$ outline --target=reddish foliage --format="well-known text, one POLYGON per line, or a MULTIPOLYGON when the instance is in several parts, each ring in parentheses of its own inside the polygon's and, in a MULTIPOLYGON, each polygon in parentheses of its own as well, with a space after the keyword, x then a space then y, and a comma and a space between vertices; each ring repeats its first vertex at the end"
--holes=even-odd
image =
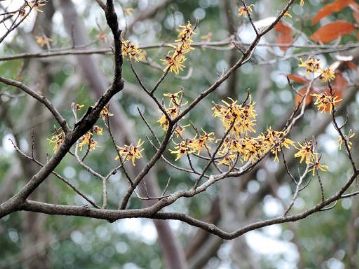
POLYGON ((343 73, 336 73, 336 77, 332 85, 332 87, 334 90, 336 95, 340 98, 344 97, 343 96, 343 93, 345 89, 346 89, 348 85, 348 81, 346 80, 342 74, 343 73))
POLYGON ((317 13, 312 19, 312 24, 316 24, 317 23, 323 18, 332 14, 332 13, 341 11, 343 9, 353 3, 356 3, 352 0, 336 0, 334 2, 324 6, 324 7, 320 9, 317 13))
POLYGON ((310 38, 314 41, 321 43, 328 43, 344 35, 349 34, 354 31, 355 27, 354 25, 348 22, 344 21, 335 21, 337 22, 329 23, 320 28, 313 34, 312 34, 310 38))
MULTIPOLYGON (((308 88, 308 86, 305 86, 298 90, 296 95, 295 96, 295 107, 297 107, 300 103, 301 102, 303 97, 306 93, 308 88)), ((313 89, 311 88, 307 97, 306 96, 305 104, 306 106, 310 104, 312 102, 313 96, 312 98, 311 94, 313 91, 313 89)))
POLYGON ((277 43, 280 44, 284 44, 280 46, 279 46, 282 51, 286 51, 293 42, 292 28, 287 24, 281 21, 279 21, 274 27, 276 31, 278 34, 276 40, 277 43))
POLYGON ((310 81, 305 78, 299 75, 295 74, 288 74, 287 77, 291 80, 297 83, 302 84, 306 84, 310 81))
POLYGON ((354 70, 358 67, 354 62, 350 61, 346 62, 345 61, 345 65, 349 68, 348 69, 354 70))

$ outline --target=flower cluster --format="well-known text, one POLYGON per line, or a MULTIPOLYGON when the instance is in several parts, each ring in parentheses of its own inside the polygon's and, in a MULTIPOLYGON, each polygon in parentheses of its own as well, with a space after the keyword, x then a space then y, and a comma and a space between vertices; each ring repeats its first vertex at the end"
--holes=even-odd
POLYGON ((288 148, 294 144, 294 142, 288 138, 285 137, 286 133, 282 131, 276 131, 268 128, 264 134, 263 133, 255 137, 246 136, 242 137, 237 137, 231 136, 225 139, 223 144, 220 149, 219 155, 223 157, 219 163, 225 165, 229 166, 233 165, 233 162, 238 158, 243 162, 249 162, 253 163, 261 158, 270 151, 274 154, 276 162, 278 159, 278 154, 282 149, 283 147, 288 148))
POLYGON ((346 135, 347 134, 343 134, 343 135, 344 139, 343 140, 342 136, 339 136, 338 139, 338 146, 340 151, 342 148, 342 146, 344 142, 344 140, 345 139, 348 145, 348 146, 350 150, 352 146, 352 142, 349 140, 355 136, 355 133, 351 130, 348 131, 350 132, 346 135))
POLYGON ((230 166, 234 164, 239 157, 240 157, 242 161, 254 161, 260 157, 261 146, 258 139, 246 136, 250 133, 255 132, 256 112, 255 114, 254 104, 249 97, 249 103, 238 104, 238 102, 230 98, 229 99, 230 103, 222 100, 223 104, 215 104, 212 108, 214 118, 217 117, 221 120, 223 126, 226 131, 230 130, 229 134, 224 140, 219 150, 219 156, 223 158, 219 162, 219 164, 230 166))
POLYGON ((52 39, 49 38, 45 35, 41 35, 39 36, 35 36, 36 43, 41 47, 45 47, 50 48, 50 42, 52 42, 52 39))
POLYGON ((231 133, 234 133, 238 137, 243 134, 247 134, 255 131, 256 113, 254 107, 254 103, 249 100, 248 104, 239 104, 235 101, 229 97, 230 102, 222 101, 225 105, 219 104, 215 104, 212 109, 214 117, 219 117, 226 131, 231 128, 231 133))
POLYGON ((324 93, 316 94, 312 94, 312 96, 316 98, 314 105, 318 108, 319 111, 323 112, 327 112, 331 113, 333 109, 342 99, 339 99, 339 97, 334 95, 327 92, 322 92, 324 93))
POLYGON ((294 143, 291 139, 290 139, 286 137, 286 133, 282 131, 280 131, 272 130, 270 126, 266 131, 265 135, 263 140, 264 140, 267 145, 267 146, 271 151, 271 153, 275 156, 275 160, 278 161, 278 153, 281 152, 282 148, 284 147, 288 149, 295 144, 294 143))
MULTIPOLYGON (((179 113, 179 106, 171 106, 173 107, 166 108, 166 112, 171 119, 173 119, 177 117, 179 113)), ((167 131, 169 125, 169 121, 166 115, 164 114, 163 114, 158 121, 163 130, 167 131)))
POLYGON ((320 160, 320 156, 319 158, 317 154, 316 157, 315 161, 312 165, 309 171, 309 172, 311 171, 313 176, 320 171, 324 172, 328 171, 328 166, 321 163, 320 160))
MULTIPOLYGON (((255 137, 251 136, 255 131, 256 114, 254 104, 251 100, 251 95, 247 100, 241 104, 229 98, 229 101, 222 101, 224 104, 214 104, 213 109, 213 116, 220 118, 224 128, 228 133, 221 143, 215 163, 227 166, 235 165, 238 160, 254 163, 270 151, 275 156, 275 160, 278 160, 278 153, 284 148, 288 148, 295 143, 287 137, 287 133, 283 131, 276 131, 269 128, 263 133, 255 137)), ((186 154, 199 154, 203 149, 207 149, 208 154, 210 148, 208 144, 215 140, 213 132, 208 133, 204 131, 202 135, 197 135, 193 138, 189 139, 184 139, 181 135, 182 141, 176 144, 174 150, 170 150, 171 154, 176 154, 176 161, 186 154)), ((172 105, 178 108, 180 103, 178 93, 174 94, 166 94, 165 96, 169 98, 172 105)))
POLYGON ((166 56, 165 60, 161 60, 165 63, 166 66, 164 70, 165 71, 170 70, 168 71, 173 72, 176 74, 183 70, 186 59, 185 55, 193 49, 191 46, 192 42, 193 42, 192 37, 195 32, 190 22, 188 22, 187 25, 180 26, 179 32, 177 41, 175 39, 176 45, 172 46, 175 50, 170 51, 168 55, 166 56))
MULTIPOLYGON (((198 157, 204 157, 199 154, 205 150, 212 159, 210 143, 217 143, 219 148, 216 151, 216 155, 213 161, 218 165, 223 165, 229 167, 235 166, 238 161, 254 164, 265 156, 269 152, 273 154, 275 161, 279 161, 279 153, 286 149, 293 147, 297 149, 294 157, 299 159, 300 163, 304 162, 308 166, 308 171, 313 173, 313 175, 319 171, 327 171, 328 167, 320 162, 321 157, 315 150, 315 145, 312 140, 297 144, 288 137, 288 130, 279 131, 274 130, 270 127, 263 132, 255 136, 256 114, 255 108, 250 95, 242 104, 230 98, 222 103, 213 105, 212 109, 214 118, 219 118, 226 133, 224 138, 216 140, 214 132, 207 132, 203 130, 201 134, 198 133, 192 138, 185 137, 184 132, 186 126, 177 125, 174 132, 181 140, 175 143, 174 148, 169 150, 171 154, 175 155, 176 161, 185 156, 194 155, 198 157)), ((165 93, 164 96, 167 100, 169 107, 165 108, 169 118, 174 119, 180 114, 180 109, 183 102, 183 91, 172 93, 165 93)), ((126 160, 132 160, 133 165, 136 159, 142 157, 139 147, 143 144, 140 141, 136 147, 131 145, 119 148, 119 156, 124 156, 126 160)), ((164 130, 168 130, 169 122, 166 115, 162 115, 158 122, 164 130)), ((329 100, 333 107, 339 101, 335 98, 329 99, 326 97, 322 99, 318 96, 322 104, 329 100)), ((347 141, 355 135, 351 133, 346 137, 347 141)), ((315 70, 317 62, 313 61, 309 66, 313 65, 315 70)), ((344 141, 339 141, 340 146, 344 141)))
POLYGON ((325 68, 324 70, 323 68, 319 77, 323 82, 326 82, 331 81, 335 79, 335 75, 333 70, 329 68, 325 68))
POLYGON ((138 48, 138 46, 132 43, 128 40, 122 40, 122 55, 128 57, 129 57, 130 60, 133 59, 138 62, 143 60, 146 56, 145 57, 145 52, 141 49, 138 48))
POLYGON ((236 160, 240 158, 243 162, 247 161, 254 162, 259 159, 262 155, 264 149, 259 139, 250 137, 237 138, 230 136, 225 139, 219 151, 219 155, 222 159, 217 163, 228 166, 231 166, 235 164, 236 160))
POLYGON ((303 67, 305 68, 307 73, 315 73, 319 71, 321 67, 320 68, 320 63, 319 59, 317 59, 313 57, 310 57, 304 61, 303 60, 301 57, 300 60, 299 67, 303 67))
MULTIPOLYGON (((226 138, 223 140, 218 152, 219 158, 215 161, 219 164, 230 166, 234 164, 238 159, 244 162, 248 161, 255 162, 270 151, 275 155, 275 159, 278 160, 278 153, 283 147, 288 148, 295 143, 286 137, 286 132, 275 131, 270 128, 264 133, 256 137, 248 136, 255 132, 256 112, 253 104, 249 95, 248 102, 240 104, 232 99, 228 101, 222 101, 224 104, 214 104, 212 109, 214 117, 220 118, 224 129, 229 132, 226 138)), ((208 133, 203 130, 203 134, 190 139, 184 139, 176 145, 175 149, 170 152, 176 155, 176 160, 187 154, 197 153, 198 154, 204 149, 209 150, 208 142, 214 141, 214 133, 208 133)), ((167 97, 173 100, 172 104, 178 104, 177 95, 166 94, 167 97)))
POLYGON ((212 107, 214 117, 219 117, 226 131, 227 130, 232 127, 228 137, 226 137, 219 151, 219 155, 223 159, 218 163, 229 166, 233 165, 236 160, 239 159, 243 162, 249 162, 254 163, 270 151, 275 156, 275 160, 278 160, 278 154, 283 148, 288 148, 295 143, 287 137, 286 139, 287 133, 283 131, 276 131, 271 129, 271 126, 264 132, 255 137, 250 135, 255 132, 256 113, 255 111, 254 104, 251 100, 251 96, 249 96, 247 103, 239 104, 235 100, 229 99, 231 102, 222 101, 224 105, 215 104, 213 108, 212 107))
POLYGON ((107 122, 110 116, 114 116, 112 115, 114 114, 110 113, 108 106, 106 106, 101 110, 100 115, 100 116, 104 122, 107 122))
POLYGON ((170 105, 177 106, 179 106, 181 101, 182 101, 183 97, 183 92, 181 91, 179 91, 175 93, 164 93, 163 96, 168 98, 170 102, 170 105))
MULTIPOLYGON (((165 93, 164 96, 165 97, 170 100, 169 101, 169 106, 166 110, 167 115, 172 119, 174 119, 179 115, 181 106, 186 104, 182 104, 183 100, 183 91, 179 91, 175 93, 165 93)), ((168 117, 164 114, 163 114, 158 121, 163 130, 167 131, 169 124, 168 117)), ((177 126, 176 129, 176 134, 179 135, 183 133, 185 126, 177 126)))
POLYGON ((191 140, 187 139, 180 142, 180 143, 175 146, 174 150, 170 150, 171 153, 176 155, 176 160, 180 159, 183 155, 193 153, 193 152, 190 146, 190 141, 191 140))
POLYGON ((252 14, 253 8, 254 5, 252 4, 245 7, 246 6, 243 6, 239 7, 238 10, 238 15, 240 16, 249 15, 251 12, 252 14))
POLYGON ((300 163, 304 162, 311 167, 310 171, 312 171, 313 175, 320 170, 321 171, 327 171, 328 167, 327 165, 323 165, 320 161, 320 157, 318 153, 316 152, 315 151, 315 145, 313 141, 309 140, 310 141, 306 141, 302 144, 298 142, 298 147, 295 148, 299 151, 294 155, 296 158, 300 158, 300 163))
POLYGON ((334 71, 330 68, 329 67, 325 68, 321 68, 321 65, 319 59, 312 57, 310 57, 304 61, 300 57, 300 60, 299 67, 303 67, 305 68, 307 73, 318 73, 320 74, 319 77, 323 82, 327 82, 331 81, 335 79, 335 75, 334 71))
POLYGON ((185 139, 175 146, 174 150, 170 150, 171 153, 176 155, 176 160, 180 159, 183 155, 188 154, 195 153, 200 154, 200 152, 204 149, 210 150, 208 149, 210 148, 208 144, 214 140, 214 132, 208 133, 207 132, 202 130, 203 134, 197 137, 197 134, 194 138, 190 139, 185 139))
POLYGON ((317 153, 314 152, 314 144, 312 140, 308 140, 310 141, 305 141, 303 144, 299 143, 298 142, 299 147, 295 147, 299 150, 298 151, 294 156, 297 158, 300 158, 300 162, 301 164, 304 160, 306 164, 309 164, 314 163, 317 153))
POLYGON ((57 152, 57 151, 63 142, 64 142, 65 136, 64 132, 60 129, 61 130, 57 130, 55 134, 49 139, 48 140, 50 145, 53 145, 53 149, 54 153, 57 152))
POLYGON ((92 127, 93 128, 80 138, 78 146, 81 151, 83 147, 83 146, 88 145, 88 149, 91 151, 95 149, 97 145, 97 141, 94 140, 94 134, 99 135, 103 135, 103 128, 100 127, 96 125, 92 127))
POLYGON ((208 142, 212 142, 214 139, 214 134, 213 132, 207 133, 207 132, 202 130, 203 132, 203 134, 198 137, 197 138, 197 134, 192 140, 191 138, 190 147, 194 153, 195 152, 198 154, 205 148, 209 149, 208 142))
POLYGON ((118 150, 118 154, 115 159, 116 160, 120 159, 118 158, 123 158, 124 161, 130 160, 131 161, 133 166, 135 166, 135 164, 136 160, 142 158, 142 153, 143 149, 142 146, 144 142, 139 139, 137 143, 137 145, 129 144, 131 145, 125 145, 122 147, 117 146, 118 150))

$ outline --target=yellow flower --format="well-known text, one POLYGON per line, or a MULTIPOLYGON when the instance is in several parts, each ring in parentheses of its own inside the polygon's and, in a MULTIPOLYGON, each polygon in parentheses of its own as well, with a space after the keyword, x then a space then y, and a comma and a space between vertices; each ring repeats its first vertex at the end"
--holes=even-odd
POLYGON ((109 117, 114 115, 111 113, 110 113, 108 106, 108 105, 106 106, 101 110, 100 115, 100 116, 103 120, 104 121, 106 122, 109 118, 109 117))
POLYGON ((182 100, 183 96, 183 91, 179 91, 175 93, 167 93, 163 94, 163 96, 168 97, 170 101, 170 105, 179 106, 182 100))
POLYGON ((349 130, 349 132, 346 136, 344 133, 344 138, 344 139, 343 139, 340 135, 338 138, 338 146, 340 151, 342 148, 342 146, 344 142, 344 140, 345 139, 347 142, 347 143, 350 150, 352 146, 352 142, 349 140, 355 136, 355 133, 351 130, 349 130))
POLYGON ((304 0, 300 0, 300 6, 304 6, 304 0))
POLYGON ((166 66, 163 71, 168 71, 177 74, 183 70, 186 59, 184 55, 191 51, 193 48, 191 47, 192 41, 193 43, 192 37, 195 33, 193 28, 190 22, 188 22, 187 25, 180 26, 178 30, 179 34, 178 35, 178 39, 175 40, 176 44, 177 45, 173 46, 174 50, 170 51, 168 55, 162 60, 166 66))
POLYGON ((327 82, 335 79, 335 74, 333 70, 329 68, 324 68, 326 69, 323 69, 319 77, 323 82, 327 82))
POLYGON ((226 138, 219 151, 219 155, 224 157, 232 155, 236 156, 239 155, 242 162, 246 162, 249 161, 253 163, 263 156, 263 152, 262 144, 260 139, 248 137, 242 138, 226 138))
POLYGON ((53 149, 54 153, 56 152, 64 141, 65 137, 65 135, 63 131, 59 129, 60 130, 57 130, 55 134, 49 139, 48 139, 50 146, 51 144, 53 145, 53 149))
POLYGON ((135 166, 135 163, 137 159, 141 159, 142 157, 142 153, 143 149, 141 148, 144 142, 139 139, 136 146, 132 145, 133 144, 127 145, 122 146, 124 147, 118 147, 118 154, 115 159, 116 160, 117 160, 121 157, 124 158, 124 161, 131 160, 133 166, 135 166))
POLYGON ((226 131, 233 125, 231 133, 233 133, 238 137, 243 134, 246 134, 251 132, 255 132, 256 113, 254 107, 254 103, 252 102, 250 96, 248 104, 243 104, 239 105, 238 103, 229 97, 230 103, 223 101, 224 105, 219 104, 215 104, 212 108, 214 117, 219 117, 226 131))
POLYGON ((341 101, 343 100, 338 97, 339 96, 333 96, 331 95, 326 92, 319 94, 312 94, 312 96, 316 98, 314 105, 316 105, 317 109, 322 112, 327 112, 331 113, 334 107, 335 106, 341 101))
POLYGON ((246 7, 242 6, 238 8, 238 14, 239 16, 248 15, 251 13, 252 13, 254 4, 250 4, 252 5, 247 5, 246 7))
POLYGON ((186 127, 190 126, 189 125, 185 125, 181 126, 182 125, 177 125, 174 131, 174 134, 175 132, 177 138, 179 137, 183 137, 184 132, 186 127))
POLYGON ((323 172, 328 171, 329 166, 320 163, 320 158, 317 158, 315 162, 309 170, 310 173, 311 171, 313 176, 317 173, 319 172, 317 171, 321 171, 323 172))
MULTIPOLYGON (((171 107, 166 109, 167 114, 168 114, 171 119, 175 119, 178 115, 180 111, 180 107, 178 106, 173 106, 171 107)), ((163 130, 165 130, 165 132, 168 128, 169 122, 165 114, 162 114, 162 115, 158 121, 163 130)))
POLYGON ((35 36, 36 43, 41 47, 45 47, 45 45, 48 49, 50 46, 50 42, 52 42, 52 39, 48 38, 46 35, 42 35, 40 36, 35 36))
POLYGON ((236 161, 237 155, 235 154, 228 154, 224 156, 218 163, 218 164, 228 166, 233 166, 235 159, 236 161))
POLYGON ((214 132, 208 133, 204 131, 203 130, 203 135, 202 135, 197 138, 196 137, 190 140, 189 147, 190 147, 192 152, 197 152, 198 155, 204 147, 208 147, 207 143, 213 141, 214 139, 214 132))
POLYGON ((188 22, 187 25, 185 25, 179 26, 179 29, 177 31, 179 32, 177 41, 176 39, 175 41, 177 42, 186 43, 190 43, 192 42, 191 38, 195 33, 193 28, 190 22, 188 22))
POLYGON ((240 144, 239 153, 241 154, 241 158, 243 162, 249 161, 253 163, 257 161, 258 159, 262 157, 263 152, 262 149, 261 144, 258 139, 254 138, 246 137, 240 140, 240 144))
POLYGON ((88 145, 90 151, 94 150, 95 149, 97 145, 97 141, 94 140, 94 134, 99 135, 103 135, 103 128, 100 127, 96 125, 92 127, 93 128, 80 138, 78 146, 81 151, 83 147, 83 146, 88 145))
POLYGON ((317 59, 313 57, 309 57, 308 59, 304 61, 300 58, 300 60, 299 67, 303 67, 305 68, 307 73, 314 73, 319 71, 320 69, 320 61, 317 59))
POLYGON ((103 135, 103 128, 99 127, 100 126, 95 125, 92 129, 95 134, 99 135, 103 135))
POLYGON ((88 132, 80 138, 78 146, 81 151, 83 148, 83 146, 88 145, 90 151, 94 150, 96 148, 97 144, 97 143, 93 138, 93 133, 90 131, 88 132))
POLYGON ((76 102, 75 107, 76 110, 80 110, 86 105, 77 104, 76 102))
POLYGON ((169 70, 169 71, 174 73, 177 74, 185 68, 183 67, 185 67, 183 63, 184 63, 186 59, 183 55, 179 55, 176 53, 172 56, 167 56, 166 55, 165 60, 160 60, 166 63, 166 67, 164 70, 165 72, 168 68, 169 70))
POLYGON ((289 17, 287 18, 292 18, 292 16, 287 10, 284 14, 284 16, 289 17))
POLYGON ((182 157, 183 155, 189 153, 187 154, 193 153, 193 151, 190 146, 191 140, 189 139, 187 139, 182 141, 177 145, 175 146, 174 150, 169 150, 172 154, 176 154, 176 161, 182 157))
POLYGON ((293 147, 294 143, 291 139, 287 138, 283 138, 285 137, 285 133, 282 131, 278 131, 272 130, 270 126, 267 130, 263 140, 264 140, 265 144, 265 148, 271 149, 272 155, 273 153, 275 157, 274 160, 279 162, 278 153, 281 152, 282 147, 289 149, 291 145, 293 147))
POLYGON ((169 123, 169 122, 165 114, 163 114, 157 122, 159 122, 160 125, 164 131, 167 131, 169 123))
POLYGON ((128 40, 122 40, 122 55, 125 56, 129 57, 130 60, 133 59, 138 62, 143 60, 145 57, 145 52, 141 49, 138 48, 138 46, 132 43, 128 40))
POLYGON ((294 155, 296 158, 300 158, 300 162, 301 164, 304 160, 306 164, 314 164, 317 159, 317 153, 314 152, 314 146, 312 141, 310 140, 311 141, 307 141, 302 144, 298 143, 299 147, 300 148, 296 147, 298 150, 298 152, 294 155))

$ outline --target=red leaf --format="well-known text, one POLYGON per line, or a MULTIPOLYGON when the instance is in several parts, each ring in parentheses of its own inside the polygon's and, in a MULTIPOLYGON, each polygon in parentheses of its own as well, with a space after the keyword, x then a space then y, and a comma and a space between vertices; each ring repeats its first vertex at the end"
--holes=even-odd
POLYGON ((282 45, 278 47, 283 51, 286 51, 290 46, 293 42, 292 30, 290 26, 287 24, 283 22, 279 21, 274 27, 276 31, 278 34, 276 40, 276 41, 278 44, 282 44, 282 45))
POLYGON ((291 80, 297 83, 302 84, 306 84, 310 81, 305 78, 299 75, 293 74, 288 74, 287 77, 291 80))
POLYGON ((312 34, 310 38, 314 41, 321 43, 328 43, 346 34, 352 33, 351 32, 355 29, 354 25, 345 21, 335 21, 337 22, 329 23, 320 28, 313 34, 312 34))
POLYGON ((342 97, 343 95, 343 91, 347 88, 348 84, 348 82, 340 72, 336 73, 336 76, 334 81, 332 87, 335 91, 335 93, 338 97, 342 97))
POLYGON ((323 18, 335 12, 339 12, 350 4, 354 3, 354 1, 352 0, 337 0, 332 3, 327 5, 326 5, 318 11, 316 15, 312 18, 312 23, 313 25, 317 23, 323 18))
MULTIPOLYGON (((309 87, 305 86, 298 90, 296 95, 295 96, 295 107, 296 107, 300 104, 302 100, 304 95, 306 94, 308 88, 309 87)), ((313 91, 313 89, 310 89, 305 101, 305 105, 307 106, 308 105, 312 102, 313 96, 312 98, 311 94, 313 91)))

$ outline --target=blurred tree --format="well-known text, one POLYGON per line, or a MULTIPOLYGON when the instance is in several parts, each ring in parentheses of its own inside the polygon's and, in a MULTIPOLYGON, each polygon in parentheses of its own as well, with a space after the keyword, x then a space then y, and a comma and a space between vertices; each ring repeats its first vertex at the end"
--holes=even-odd
POLYGON ((1 1, 0 62, 0 219, 0 268, 262 268, 359 268, 358 241, 357 170, 359 141, 355 134, 358 124, 359 45, 358 41, 359 5, 353 0, 309 1, 241 1, 225 0, 167 1, 82 1, 58 0, 6 1, 1 1))

